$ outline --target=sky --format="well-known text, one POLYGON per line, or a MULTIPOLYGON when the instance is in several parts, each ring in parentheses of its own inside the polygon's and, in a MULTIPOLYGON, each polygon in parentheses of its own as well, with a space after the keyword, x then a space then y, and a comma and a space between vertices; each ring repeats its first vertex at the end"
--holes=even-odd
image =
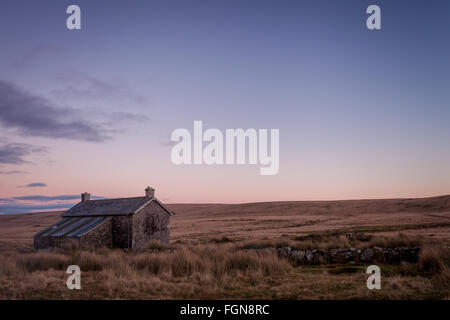
POLYGON ((82 192, 89 192, 100 198, 143 196, 146 185, 154 187, 158 198, 167 203, 235 203, 265 201, 420 197, 450 194, 450 19, 450 2, 442 0, 414 1, 317 0, 305 1, 272 0, 110 1, 91 0, 57 1, 3 0, 0 8, 0 213, 11 213, 63 209, 77 202, 82 192), (171 160, 171 133, 178 128, 193 130, 193 120, 201 120, 205 128, 231 129, 242 128, 280 129, 280 168, 276 176, 259 175, 259 165, 174 165, 171 160), (81 7, 81 30, 68 30, 66 9, 71 3, 81 7), (374 3, 381 8, 381 30, 368 30, 366 8, 374 3))

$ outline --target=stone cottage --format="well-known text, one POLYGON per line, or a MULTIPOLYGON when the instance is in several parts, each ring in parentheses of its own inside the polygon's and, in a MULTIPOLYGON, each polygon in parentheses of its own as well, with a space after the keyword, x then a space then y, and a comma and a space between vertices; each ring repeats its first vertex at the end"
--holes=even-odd
POLYGON ((168 243, 170 238, 170 216, 175 214, 154 197, 154 188, 147 187, 145 191, 145 197, 140 197, 94 200, 90 200, 90 193, 81 193, 81 201, 61 215, 62 219, 58 222, 34 235, 34 245, 35 249, 54 247, 76 247, 84 249, 106 247, 137 249, 142 247, 151 240, 155 240, 168 243))

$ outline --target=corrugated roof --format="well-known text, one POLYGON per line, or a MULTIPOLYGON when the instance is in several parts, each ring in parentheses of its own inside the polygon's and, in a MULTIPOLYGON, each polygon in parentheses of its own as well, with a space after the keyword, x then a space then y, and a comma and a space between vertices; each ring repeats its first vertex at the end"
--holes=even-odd
POLYGON ((155 198, 141 197, 136 197, 132 198, 109 199, 95 200, 90 200, 79 203, 64 213, 61 217, 88 216, 100 216, 123 215, 131 214, 135 212, 146 204, 152 201, 155 198))
POLYGON ((70 237, 80 237, 98 226, 106 222, 112 218, 105 216, 101 217, 84 217, 64 218, 58 222, 51 226, 35 234, 35 236, 42 236, 61 237, 65 236, 70 237))

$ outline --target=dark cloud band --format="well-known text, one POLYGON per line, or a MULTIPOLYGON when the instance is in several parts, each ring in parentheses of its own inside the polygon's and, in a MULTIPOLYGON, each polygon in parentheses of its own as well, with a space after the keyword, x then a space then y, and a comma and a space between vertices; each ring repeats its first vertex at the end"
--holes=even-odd
POLYGON ((68 108, 57 107, 45 98, 31 94, 19 88, 9 81, 0 80, 0 122, 4 127, 9 128, 16 129, 18 133, 24 136, 36 136, 86 141, 100 142, 108 139, 109 137, 103 127, 89 123, 88 121, 78 118, 74 109, 68 108))
MULTIPOLYGON (((0 198, 0 214, 11 214, 24 213, 36 211, 40 211, 61 210, 67 209, 71 207, 80 200, 80 195, 57 195, 53 196, 35 195, 30 195, 28 196, 21 196, 5 198, 0 198)), ((92 196, 91 199, 104 199, 104 197, 98 196, 92 196)))
MULTIPOLYGON (((18 143, 11 143, 1 146, 0 147, 0 164, 21 164, 26 162, 25 157, 34 153, 43 153, 48 151, 45 147, 35 147, 28 144, 18 143)), ((11 174, 21 172, 19 171, 9 171, 2 174, 11 174)))
POLYGON ((32 183, 22 186, 19 187, 28 188, 42 187, 46 187, 47 185, 47 184, 40 182, 35 182, 37 183, 32 183))

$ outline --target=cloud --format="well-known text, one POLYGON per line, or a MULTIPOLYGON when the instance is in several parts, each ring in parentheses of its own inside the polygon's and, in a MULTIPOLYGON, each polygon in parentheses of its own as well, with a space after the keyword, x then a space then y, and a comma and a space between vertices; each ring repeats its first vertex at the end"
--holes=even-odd
POLYGON ((42 187, 46 187, 47 185, 47 184, 40 182, 35 182, 37 183, 32 183, 22 186, 18 186, 21 188, 27 188, 42 187))
MULTIPOLYGON (((80 200, 82 196, 78 195, 58 195, 54 196, 34 195, 31 195, 27 196, 20 196, 5 198, 0 198, 0 202, 12 202, 14 203, 18 201, 31 201, 44 202, 61 201, 76 200, 80 200)), ((100 196, 91 196, 91 199, 95 200, 98 199, 105 199, 104 197, 100 196)))
POLYGON ((45 202, 58 201, 56 200, 63 201, 72 200, 76 200, 80 199, 80 195, 63 195, 51 196, 35 195, 31 195, 29 196, 19 196, 11 198, 6 198, 0 199, 0 201, 11 200, 9 199, 15 200, 19 200, 45 202))
MULTIPOLYGON (((80 201, 80 195, 57 195, 53 196, 35 195, 30 195, 28 196, 20 196, 5 198, 0 198, 0 214, 9 214, 33 212, 39 211, 62 210, 70 208, 80 201)), ((92 196, 91 199, 105 199, 104 197, 98 196, 92 196)))
POLYGON ((134 114, 125 112, 112 112, 114 113, 105 114, 105 116, 109 121, 111 123, 116 123, 120 121, 127 122, 142 122, 150 120, 147 116, 134 114))
POLYGON ((0 122, 4 127, 14 129, 20 134, 24 136, 35 136, 97 142, 101 142, 110 138, 106 129, 99 125, 93 124, 78 117, 75 110, 70 108, 56 107, 51 102, 44 98, 27 92, 19 88, 9 81, 0 80, 0 122))
POLYGON ((51 92, 55 95, 55 97, 64 99, 68 98, 87 99, 108 99, 116 103, 117 101, 134 103, 142 105, 148 102, 146 98, 138 94, 129 88, 126 82, 118 80, 114 81, 105 81, 85 73, 70 69, 58 73, 55 78, 57 82, 67 85, 61 89, 56 89, 51 92))
POLYGON ((7 175, 22 174, 26 174, 27 172, 19 170, 12 170, 8 171, 0 171, 0 175, 7 175))
MULTIPOLYGON (((80 200, 82 196, 78 195, 61 195, 51 196, 35 195, 32 195, 28 196, 19 196, 11 198, 6 198, 0 199, 0 201, 11 200, 18 200, 35 201, 44 202, 59 201, 76 200, 80 200)), ((96 199, 104 199, 104 197, 98 196, 91 196, 91 199, 95 200, 96 199)))
MULTIPOLYGON (((42 153, 47 152, 47 148, 43 147, 35 147, 28 144, 20 143, 12 143, 0 146, 0 164, 22 164, 28 162, 24 158, 34 153, 42 153)), ((21 171, 9 171, 16 173, 21 171)))
POLYGON ((0 204, 0 214, 10 214, 25 213, 41 211, 61 210, 65 210, 68 209, 74 205, 76 203, 71 203, 73 204, 60 204, 38 205, 31 205, 11 204, 13 205, 5 204, 0 204))

